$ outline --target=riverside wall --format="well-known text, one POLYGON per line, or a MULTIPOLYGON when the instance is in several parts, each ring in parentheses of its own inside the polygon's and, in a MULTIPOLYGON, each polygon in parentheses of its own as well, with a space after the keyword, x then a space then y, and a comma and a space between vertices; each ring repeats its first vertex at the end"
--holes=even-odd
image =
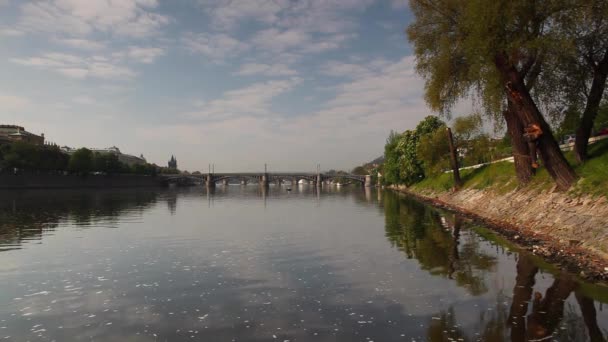
POLYGON ((608 200, 603 196, 594 197, 588 196, 575 196, 552 189, 541 192, 529 189, 520 189, 505 193, 498 193, 489 189, 465 189, 454 192, 413 192, 402 186, 397 186, 392 189, 412 195, 424 201, 459 212, 487 224, 510 240, 531 251, 563 266, 571 271, 575 271, 585 278, 608 281, 608 200))
POLYGON ((139 187, 151 187, 160 186, 162 183, 159 177, 139 175, 88 175, 84 176, 76 175, 44 174, 0 174, 0 189, 27 189, 46 188, 50 189, 67 188, 116 188, 139 187))

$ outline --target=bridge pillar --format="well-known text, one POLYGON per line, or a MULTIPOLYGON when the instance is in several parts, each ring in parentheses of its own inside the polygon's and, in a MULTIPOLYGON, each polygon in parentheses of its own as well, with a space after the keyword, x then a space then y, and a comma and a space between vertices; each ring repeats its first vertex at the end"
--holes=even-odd
POLYGON ((208 174, 205 180, 206 187, 209 188, 215 188, 215 181, 213 175, 214 174, 208 174))
POLYGON ((228 186, 229 185, 229 181, 228 179, 224 179, 222 182, 223 187, 224 186, 228 186))
POLYGON ((366 175, 365 177, 365 181, 364 186, 367 187, 371 187, 372 185, 372 176, 370 175, 366 175))
POLYGON ((241 185, 247 185, 247 180, 245 179, 241 179, 241 185))
POLYGON ((322 176, 319 172, 319 174, 317 174, 316 179, 316 186, 318 187, 322 187, 322 176))
POLYGON ((269 177, 268 173, 264 173, 261 178, 260 185, 265 188, 269 186, 269 177))

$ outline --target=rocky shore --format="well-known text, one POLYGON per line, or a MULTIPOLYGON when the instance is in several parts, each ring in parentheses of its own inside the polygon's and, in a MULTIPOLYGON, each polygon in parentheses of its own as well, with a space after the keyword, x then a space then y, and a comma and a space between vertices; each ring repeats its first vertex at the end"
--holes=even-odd
POLYGON ((506 193, 497 193, 489 189, 466 189, 455 192, 412 191, 404 186, 392 186, 391 189, 405 193, 433 205, 455 211, 485 224, 511 241, 524 248, 571 272, 575 273, 588 280, 608 282, 608 202, 605 197, 576 197, 553 189, 541 192, 531 190, 521 189, 506 193))

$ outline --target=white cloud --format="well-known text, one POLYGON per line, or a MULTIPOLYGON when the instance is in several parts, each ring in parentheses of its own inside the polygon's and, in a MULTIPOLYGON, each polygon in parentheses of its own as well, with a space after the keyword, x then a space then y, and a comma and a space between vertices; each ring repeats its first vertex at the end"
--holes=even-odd
POLYGON ((20 30, 32 32, 61 34, 74 37, 82 37, 97 32, 113 34, 130 37, 144 37, 157 33, 160 28, 170 22, 168 17, 151 12, 158 5, 157 1, 149 0, 121 0, 117 1, 99 0, 43 0, 41 1, 24 3, 21 7, 22 16, 17 26, 20 30))
POLYGON ((359 65, 334 62, 322 67, 322 72, 329 71, 339 76, 348 76, 349 80, 334 86, 331 90, 336 94, 319 111, 305 115, 300 115, 296 119, 285 121, 280 129, 287 134, 297 135, 301 131, 312 131, 321 143, 331 142, 326 153, 335 153, 342 156, 340 149, 354 153, 358 151, 365 151, 371 155, 374 151, 379 151, 378 147, 391 129, 402 130, 415 127, 416 123, 430 113, 423 99, 423 81, 415 72, 414 57, 409 56, 399 61, 390 63, 384 60, 363 61, 359 65), (375 141, 374 146, 368 146, 371 141, 375 141))
POLYGON ((23 35, 24 33, 23 31, 12 28, 3 28, 1 29, 0 30, 0 36, 5 36, 14 37, 23 35))
POLYGON ((220 0, 200 0, 203 10, 208 13, 215 27, 221 29, 231 29, 244 21, 250 20, 264 23, 271 24, 279 20, 279 13, 288 7, 290 1, 286 0, 252 0, 242 1, 220 0))
POLYGON ((302 46, 311 42, 311 36, 305 32, 293 30, 280 30, 273 28, 270 29, 262 30, 255 35, 252 40, 253 44, 259 49, 264 50, 271 50, 277 52, 281 52, 290 48, 302 46))
POLYGON ((127 51, 127 55, 132 59, 139 61, 139 62, 148 64, 152 63, 159 57, 165 54, 165 50, 161 48, 155 47, 148 47, 130 46, 127 51))
POLYGON ((134 78, 136 73, 127 67, 107 62, 105 58, 101 56, 85 57, 61 53, 46 53, 38 57, 22 58, 12 58, 11 62, 22 65, 27 66, 50 70, 71 78, 80 79, 90 78, 112 80, 124 80, 134 78))
POLYGON ((78 39, 74 38, 70 39, 62 38, 64 39, 56 39, 55 41, 60 44, 76 49, 87 50, 101 50, 106 48, 106 44, 102 42, 92 40, 84 39, 78 39))
POLYGON ((258 117, 272 115, 272 100, 276 97, 292 90, 295 86, 301 82, 301 79, 295 77, 287 80, 278 80, 256 83, 241 89, 233 90, 224 93, 222 97, 208 102, 199 110, 195 112, 187 113, 187 116, 208 121, 222 121, 238 117, 245 117, 254 116, 258 117))
POLYGON ((0 111, 15 111, 23 109, 27 107, 30 103, 29 99, 24 97, 10 94, 6 94, 0 93, 0 111))
POLYGON ((356 36, 353 34, 313 34, 305 31, 294 29, 281 30, 275 28, 271 28, 257 32, 252 39, 252 43, 257 49, 263 53, 269 51, 273 53, 282 53, 288 51, 292 51, 297 54, 319 53, 339 48, 347 41, 356 36))
POLYGON ((320 70, 322 74, 335 77, 343 77, 355 79, 373 75, 374 72, 378 72, 387 66, 392 64, 383 59, 376 59, 362 63, 349 63, 338 61, 329 61, 322 66, 320 70))
POLYGON ((252 21, 278 27, 294 29, 299 31, 333 33, 337 33, 355 27, 356 23, 346 15, 350 12, 360 11, 373 4, 374 0, 301 0, 297 1, 283 0, 250 0, 244 1, 222 0, 199 0, 203 9, 209 16, 216 28, 223 30, 231 30, 242 24, 246 24, 252 21))
POLYGON ((75 103, 85 105, 90 105, 97 104, 97 101, 93 98, 89 96, 85 95, 81 95, 76 97, 75 97, 71 100, 75 103))
POLYGON ((238 40, 226 34, 217 34, 201 33, 197 34, 193 33, 188 33, 182 38, 182 42, 189 51, 193 53, 201 54, 210 58, 215 62, 221 62, 226 59, 235 57, 248 50, 249 46, 245 43, 238 40))
POLYGON ((241 66, 239 70, 233 74, 243 76, 253 75, 276 76, 289 76, 296 75, 297 71, 291 68, 286 64, 274 64, 252 63, 248 63, 241 66))

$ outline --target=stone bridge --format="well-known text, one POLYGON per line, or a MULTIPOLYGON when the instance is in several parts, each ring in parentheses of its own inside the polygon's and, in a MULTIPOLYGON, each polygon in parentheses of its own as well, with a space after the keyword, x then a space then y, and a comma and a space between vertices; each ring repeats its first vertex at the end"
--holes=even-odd
POLYGON ((245 185, 252 182, 257 183, 263 186, 267 186, 272 183, 279 185, 285 182, 295 184, 303 180, 307 181, 312 184, 319 186, 330 181, 339 179, 360 184, 367 187, 372 186, 372 180, 371 175, 337 174, 307 173, 305 172, 287 172, 283 173, 213 173, 196 175, 188 174, 162 175, 163 182, 181 184, 194 183, 203 183, 209 187, 213 187, 218 183, 227 185, 230 180, 238 180, 241 184, 245 185))

